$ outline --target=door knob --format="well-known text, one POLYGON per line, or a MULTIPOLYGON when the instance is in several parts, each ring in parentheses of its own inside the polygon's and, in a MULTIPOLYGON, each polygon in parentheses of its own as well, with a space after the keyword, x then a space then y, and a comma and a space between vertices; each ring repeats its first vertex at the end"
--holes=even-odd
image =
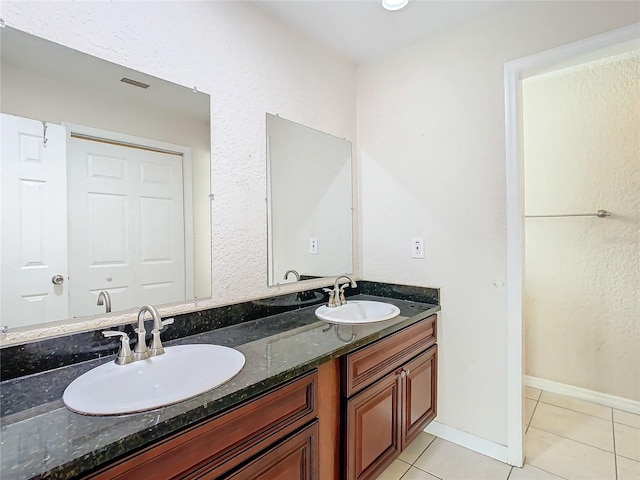
POLYGON ((52 283, 56 285, 60 285, 63 284, 64 280, 64 277, 61 275, 54 275, 51 280, 52 280, 52 283))

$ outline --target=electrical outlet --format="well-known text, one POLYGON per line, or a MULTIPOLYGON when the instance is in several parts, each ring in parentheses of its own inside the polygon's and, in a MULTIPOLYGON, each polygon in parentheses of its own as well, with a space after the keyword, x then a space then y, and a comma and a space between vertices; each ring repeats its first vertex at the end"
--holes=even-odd
POLYGON ((415 237, 411 239, 411 254, 412 258, 425 258, 424 249, 424 241, 422 237, 415 237))
POLYGON ((318 239, 313 237, 309 239, 309 254, 313 255, 317 255, 318 253, 318 239))

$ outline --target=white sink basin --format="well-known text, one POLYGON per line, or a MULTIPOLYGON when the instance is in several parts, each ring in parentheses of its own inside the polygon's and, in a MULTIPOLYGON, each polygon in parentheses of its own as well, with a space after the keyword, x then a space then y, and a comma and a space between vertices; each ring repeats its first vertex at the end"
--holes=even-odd
POLYGON ((324 305, 316 309, 315 313, 318 318, 329 323, 340 324, 364 324, 378 322, 391 319, 399 315, 400 311, 398 307, 387 303, 372 301, 348 300, 347 304, 338 307, 330 308, 324 305))
POLYGON ((63 401, 70 410, 87 415, 115 415, 145 411, 183 401, 225 383, 236 375, 245 365, 245 357, 241 352, 224 346, 197 344, 180 346, 165 347, 165 354, 121 366, 111 362, 95 368, 75 379, 66 389, 63 395, 63 401))

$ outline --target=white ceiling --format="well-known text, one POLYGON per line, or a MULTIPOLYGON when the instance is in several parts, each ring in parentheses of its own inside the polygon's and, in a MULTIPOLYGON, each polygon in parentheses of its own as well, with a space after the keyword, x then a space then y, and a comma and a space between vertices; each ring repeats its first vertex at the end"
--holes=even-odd
POLYGON ((511 6, 511 2, 505 1, 410 0, 409 5, 400 11, 390 12, 382 8, 380 0, 300 0, 296 1, 258 0, 253 2, 259 7, 272 13, 283 21, 358 64, 366 63, 386 55, 399 48, 403 47, 427 37, 456 27, 474 19, 511 6))

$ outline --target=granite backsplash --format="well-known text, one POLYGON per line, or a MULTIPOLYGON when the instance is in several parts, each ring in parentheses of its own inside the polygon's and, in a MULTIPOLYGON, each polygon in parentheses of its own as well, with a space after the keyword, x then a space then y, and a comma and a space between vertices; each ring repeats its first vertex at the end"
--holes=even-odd
MULTIPOLYGON (((119 347, 119 342, 104 337, 100 331, 90 331, 18 345, 10 346, 0 349, 0 379, 3 381, 47 371, 65 366, 116 354, 119 347)), ((326 297, 321 288, 255 300, 193 312, 175 316, 175 323, 163 330, 162 337, 163 341, 169 341, 290 311, 325 302, 326 297)), ((437 305, 439 304, 439 289, 359 280, 356 288, 348 288, 345 293, 349 296, 361 294, 388 297, 437 305)), ((132 325, 128 324, 116 328, 130 334, 132 349, 136 341, 132 325)), ((151 331, 151 320, 147 324, 147 331, 151 331)))

